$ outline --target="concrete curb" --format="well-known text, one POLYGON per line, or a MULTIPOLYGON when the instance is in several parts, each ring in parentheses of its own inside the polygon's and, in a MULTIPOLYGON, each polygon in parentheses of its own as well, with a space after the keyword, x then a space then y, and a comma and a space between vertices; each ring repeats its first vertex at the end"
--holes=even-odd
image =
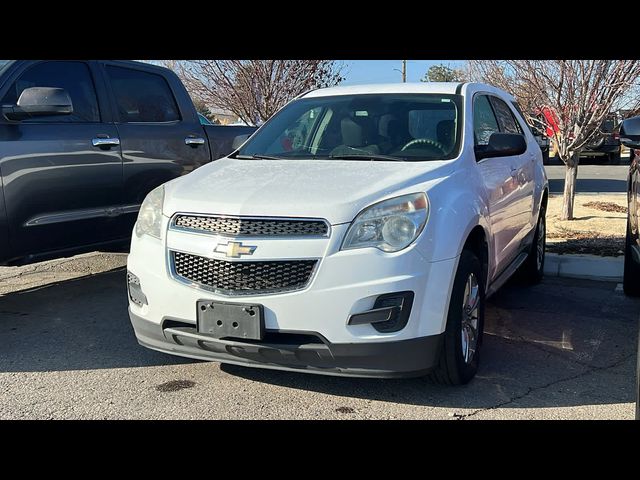
POLYGON ((603 257, 592 255, 563 255, 546 253, 544 275, 593 280, 610 281, 622 281, 623 273, 624 257, 603 257))

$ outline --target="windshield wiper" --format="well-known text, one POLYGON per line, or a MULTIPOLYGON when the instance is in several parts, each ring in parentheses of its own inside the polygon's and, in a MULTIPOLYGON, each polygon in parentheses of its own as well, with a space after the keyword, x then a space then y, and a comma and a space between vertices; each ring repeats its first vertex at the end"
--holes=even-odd
POLYGON ((333 155, 329 155, 329 159, 348 160, 358 160, 381 161, 405 161, 405 159, 397 157, 392 156, 375 154, 351 154, 333 155))
POLYGON ((242 155, 238 154, 234 156, 231 158, 240 159, 246 159, 253 160, 257 159, 272 160, 281 160, 285 159, 281 157, 271 156, 258 154, 246 155, 242 155))

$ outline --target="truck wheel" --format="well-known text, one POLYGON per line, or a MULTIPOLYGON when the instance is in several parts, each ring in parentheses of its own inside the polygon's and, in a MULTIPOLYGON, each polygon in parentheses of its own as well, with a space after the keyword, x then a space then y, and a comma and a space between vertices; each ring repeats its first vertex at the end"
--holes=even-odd
POLYGON ((524 281, 532 285, 538 283, 542 280, 544 273, 544 269, 546 246, 546 225, 545 210, 541 208, 532 245, 527 257, 521 268, 521 275, 524 281))
POLYGON ((623 289, 625 294, 629 296, 640 296, 640 265, 634 260, 632 249, 632 241, 629 221, 627 221, 627 228, 625 242, 624 270, 623 279, 623 289))
POLYGON ((484 302, 485 296, 483 272, 480 261, 474 253, 465 249, 461 255, 452 290, 447 319, 447 323, 437 367, 428 377, 435 383, 449 385, 459 385, 468 383, 477 373, 484 320, 484 302))

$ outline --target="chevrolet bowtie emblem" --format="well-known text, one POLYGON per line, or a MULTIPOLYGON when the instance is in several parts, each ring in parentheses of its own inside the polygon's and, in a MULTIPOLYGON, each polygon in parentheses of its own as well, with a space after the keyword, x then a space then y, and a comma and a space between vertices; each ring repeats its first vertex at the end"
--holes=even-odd
POLYGON ((219 244, 215 246, 214 252, 219 253, 223 253, 227 257, 238 258, 242 255, 252 255, 257 247, 255 246, 243 246, 241 242, 229 242, 225 244, 219 244))

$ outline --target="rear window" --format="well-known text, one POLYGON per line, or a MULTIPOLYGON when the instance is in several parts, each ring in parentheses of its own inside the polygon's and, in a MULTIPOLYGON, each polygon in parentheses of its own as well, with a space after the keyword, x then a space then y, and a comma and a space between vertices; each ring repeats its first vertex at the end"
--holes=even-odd
POLYGON ((176 101, 165 79, 160 75, 133 69, 111 66, 107 66, 107 71, 117 103, 119 120, 125 123, 149 123, 168 122, 180 120, 179 112, 176 101))

